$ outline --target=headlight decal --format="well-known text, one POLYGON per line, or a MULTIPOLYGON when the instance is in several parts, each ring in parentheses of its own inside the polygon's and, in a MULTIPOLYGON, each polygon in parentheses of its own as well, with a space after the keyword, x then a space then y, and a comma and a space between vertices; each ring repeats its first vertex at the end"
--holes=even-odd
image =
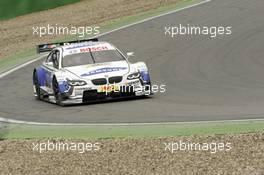
POLYGON ((131 80, 139 78, 139 77, 142 75, 138 72, 130 74, 127 76, 128 81, 129 80, 131 80))
POLYGON ((85 81, 81 80, 69 80, 67 81, 70 86, 83 86, 87 84, 85 81))

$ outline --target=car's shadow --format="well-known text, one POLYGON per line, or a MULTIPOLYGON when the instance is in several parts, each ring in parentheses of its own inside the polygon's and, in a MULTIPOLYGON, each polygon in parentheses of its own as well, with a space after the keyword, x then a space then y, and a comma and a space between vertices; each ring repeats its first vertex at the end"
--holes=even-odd
POLYGON ((102 100, 87 102, 80 104, 71 104, 63 106, 65 107, 72 107, 92 105, 102 104, 111 103, 117 103, 124 102, 133 101, 140 100, 144 100, 149 99, 154 97, 151 96, 142 96, 138 97, 130 97, 122 98, 110 99, 102 100))

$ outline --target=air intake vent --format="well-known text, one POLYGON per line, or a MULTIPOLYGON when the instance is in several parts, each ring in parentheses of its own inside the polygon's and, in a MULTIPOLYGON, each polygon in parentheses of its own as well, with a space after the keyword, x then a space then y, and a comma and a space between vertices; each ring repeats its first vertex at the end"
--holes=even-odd
POLYGON ((94 85, 103 85, 107 84, 107 82, 106 78, 101 78, 97 79, 93 79, 92 82, 94 85))
POLYGON ((122 81, 122 76, 114 76, 116 77, 111 77, 109 78, 109 82, 110 84, 119 83, 122 81))

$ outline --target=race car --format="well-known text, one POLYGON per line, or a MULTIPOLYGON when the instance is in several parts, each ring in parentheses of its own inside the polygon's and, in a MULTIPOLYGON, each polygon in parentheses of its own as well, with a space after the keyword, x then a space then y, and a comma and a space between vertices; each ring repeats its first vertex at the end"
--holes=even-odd
POLYGON ((37 53, 49 52, 41 66, 34 69, 33 74, 33 87, 35 99, 47 101, 63 106, 70 104, 74 104, 90 102, 101 100, 107 100, 117 98, 125 98, 135 96, 148 96, 152 94, 151 89, 151 82, 148 68, 144 62, 131 63, 128 59, 131 56, 133 56, 133 52, 128 52, 126 56, 118 49, 113 44, 96 39, 89 39, 57 43, 43 44, 37 46, 37 53))

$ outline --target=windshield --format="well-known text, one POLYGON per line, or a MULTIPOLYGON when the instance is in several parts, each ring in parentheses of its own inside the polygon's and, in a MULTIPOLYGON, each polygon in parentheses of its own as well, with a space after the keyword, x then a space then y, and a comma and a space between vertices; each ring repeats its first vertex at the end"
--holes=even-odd
POLYGON ((79 53, 75 54, 67 55, 63 58, 63 62, 62 63, 63 67, 67 67, 83 65, 90 64, 99 63, 116 61, 120 61, 124 60, 124 57, 116 50, 105 50, 103 51, 99 51, 89 52, 79 53))

